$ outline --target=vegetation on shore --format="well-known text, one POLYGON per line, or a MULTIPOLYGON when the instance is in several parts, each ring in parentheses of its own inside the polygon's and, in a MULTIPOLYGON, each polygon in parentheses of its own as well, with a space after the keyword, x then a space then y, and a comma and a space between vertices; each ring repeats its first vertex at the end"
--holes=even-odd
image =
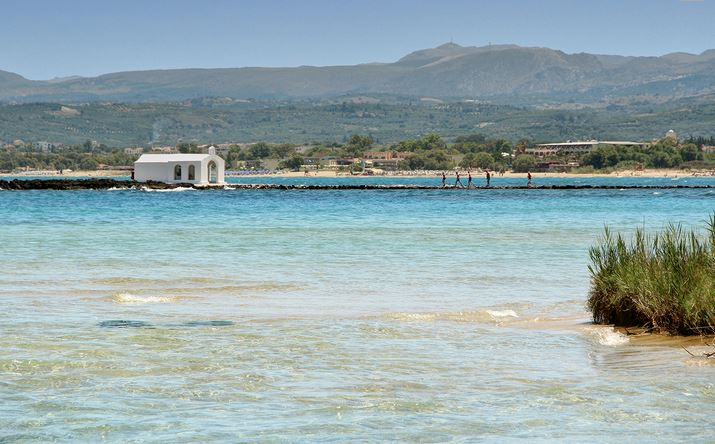
MULTIPOLYGON (((369 159, 367 152, 399 152, 401 161, 389 167, 404 170, 448 170, 456 167, 486 170, 524 172, 548 168, 548 164, 567 165, 579 165, 583 172, 611 172, 615 170, 639 170, 647 168, 666 168, 715 169, 715 153, 703 150, 704 145, 715 145, 715 138, 690 138, 681 143, 668 137, 645 147, 604 145, 584 154, 555 154, 541 159, 527 153, 536 143, 531 139, 521 139, 515 142, 502 138, 491 138, 479 133, 465 135, 449 140, 436 133, 429 133, 421 137, 402 140, 395 143, 381 143, 368 135, 353 134, 343 142, 317 142, 305 145, 259 142, 248 144, 230 144, 220 153, 231 168, 260 170, 274 168, 297 170, 307 163, 313 168, 321 169, 329 159, 369 159)), ((81 145, 57 146, 44 150, 29 142, 17 141, 0 149, 0 171, 11 171, 19 169, 40 170, 80 169, 85 170, 121 166, 131 166, 141 152, 149 152, 151 147, 140 147, 127 150, 111 147, 87 140, 81 145)), ((180 142, 174 148, 183 153, 203 152, 196 143, 180 142)), ((343 169, 362 170, 361 161, 343 169)))
POLYGON ((591 287, 587 305, 592 312, 594 322, 601 324, 613 324, 626 327, 648 327, 657 331, 686 335, 715 333, 715 213, 708 222, 707 236, 702 236, 696 231, 683 229, 681 225, 670 225, 662 232, 650 235, 638 228, 630 241, 620 234, 614 234, 607 228, 597 244, 590 249, 591 287))

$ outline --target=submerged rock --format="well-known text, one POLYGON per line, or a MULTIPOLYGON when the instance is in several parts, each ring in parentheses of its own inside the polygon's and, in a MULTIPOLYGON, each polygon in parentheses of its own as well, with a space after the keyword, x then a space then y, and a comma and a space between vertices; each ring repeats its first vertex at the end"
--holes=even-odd
POLYGON ((144 321, 128 320, 108 320, 106 321, 101 321, 97 326, 104 328, 134 328, 149 327, 152 325, 144 321))

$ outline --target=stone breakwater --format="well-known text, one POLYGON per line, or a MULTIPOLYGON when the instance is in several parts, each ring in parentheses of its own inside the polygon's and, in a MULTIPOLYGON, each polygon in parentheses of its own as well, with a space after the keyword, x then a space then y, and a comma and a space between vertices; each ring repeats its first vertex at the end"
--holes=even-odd
MULTIPOLYGON (((228 189, 245 190, 412 190, 434 190, 438 189, 453 190, 466 190, 466 188, 447 187, 423 185, 377 184, 350 184, 340 185, 298 184, 294 185, 272 184, 229 184, 218 186, 198 186, 188 183, 141 182, 109 179, 54 179, 20 180, 15 179, 10 181, 0 181, 0 189, 5 190, 96 190, 119 189, 160 189, 193 188, 200 190, 228 189)), ((714 189, 715 185, 572 185, 565 184, 561 185, 506 186, 476 187, 472 189, 487 190, 530 189, 539 190, 572 190, 595 189, 714 189)))

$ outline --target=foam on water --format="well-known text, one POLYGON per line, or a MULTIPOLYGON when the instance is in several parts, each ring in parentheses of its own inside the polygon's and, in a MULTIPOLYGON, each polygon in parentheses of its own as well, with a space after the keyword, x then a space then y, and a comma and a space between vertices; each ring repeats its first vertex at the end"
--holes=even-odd
POLYGON ((519 317, 515 311, 513 310, 486 310, 487 313, 493 317, 496 318, 515 317, 515 318, 519 317))
POLYGON ((388 316, 391 320, 404 321, 427 322, 436 321, 468 322, 494 324, 501 325, 501 323, 511 318, 519 318, 518 314, 513 310, 469 310, 471 311, 448 312, 422 313, 411 313, 407 312, 397 313, 393 313, 388 316))
POLYGON ((112 295, 111 300, 117 304, 121 304, 136 305, 154 303, 162 303, 173 302, 178 299, 174 297, 158 296, 141 296, 125 292, 112 295))
POLYGON ((166 189, 152 189, 145 186, 143 186, 139 189, 142 191, 149 192, 174 192, 193 191, 197 191, 197 189, 192 187, 181 187, 166 189))
POLYGON ((592 326, 585 329, 599 344, 606 346, 613 346, 613 347, 625 344, 629 342, 629 338, 625 335, 616 331, 613 327, 607 326, 592 326))

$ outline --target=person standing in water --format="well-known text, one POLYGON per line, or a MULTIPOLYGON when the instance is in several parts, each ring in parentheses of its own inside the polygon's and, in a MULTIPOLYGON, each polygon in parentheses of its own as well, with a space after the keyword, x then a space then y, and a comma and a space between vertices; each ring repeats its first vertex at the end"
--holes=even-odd
POLYGON ((446 185, 446 176, 444 172, 442 172, 442 187, 443 189, 446 185))
POLYGON ((489 187, 490 187, 490 183, 491 175, 489 171, 490 170, 486 170, 486 186, 489 187))
POLYGON ((531 187, 532 185, 532 176, 530 172, 531 171, 527 172, 527 180, 528 178, 527 186, 531 187))
POLYGON ((456 179, 454 187, 460 186, 458 187, 463 188, 463 184, 461 183, 460 176, 459 172, 457 170, 456 175, 456 179))

